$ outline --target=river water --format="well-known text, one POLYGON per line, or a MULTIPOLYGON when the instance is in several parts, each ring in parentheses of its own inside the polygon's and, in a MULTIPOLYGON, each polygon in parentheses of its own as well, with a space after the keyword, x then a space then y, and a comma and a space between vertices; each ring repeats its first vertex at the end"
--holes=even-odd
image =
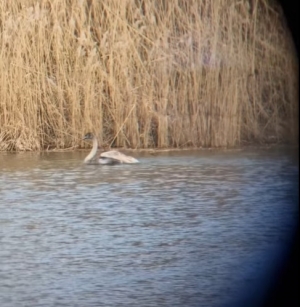
POLYGON ((99 166, 82 164, 86 152, 0 154, 0 307, 26 306, 31 307, 68 306, 76 307, 105 306, 129 306, 133 307, 156 306, 255 306, 274 278, 274 271, 279 260, 290 243, 290 238, 298 219, 298 167, 290 153, 279 149, 251 149, 238 151, 197 151, 152 155, 136 154, 141 163, 137 165, 99 166))

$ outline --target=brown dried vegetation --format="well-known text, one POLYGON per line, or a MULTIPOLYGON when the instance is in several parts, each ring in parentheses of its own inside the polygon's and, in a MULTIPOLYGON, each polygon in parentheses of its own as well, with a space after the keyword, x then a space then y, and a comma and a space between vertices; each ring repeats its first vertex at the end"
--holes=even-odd
POLYGON ((255 142, 281 141, 286 138, 287 133, 296 137, 295 133, 298 96, 298 64, 282 12, 272 1, 249 0, 178 0, 174 1, 154 0, 104 0, 100 1, 44 0, 2 0, 0 7, 0 150, 42 150, 48 148, 58 149, 82 146, 81 136, 88 131, 96 132, 101 142, 109 146, 137 148, 159 148, 236 146, 244 141, 255 142))

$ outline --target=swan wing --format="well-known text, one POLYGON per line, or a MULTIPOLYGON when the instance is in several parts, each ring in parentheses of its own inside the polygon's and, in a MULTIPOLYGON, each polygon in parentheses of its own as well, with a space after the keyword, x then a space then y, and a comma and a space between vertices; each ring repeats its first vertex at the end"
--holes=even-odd
POLYGON ((121 163, 136 163, 140 162, 136 159, 130 156, 128 156, 120 152, 114 150, 110 151, 104 152, 100 154, 100 158, 104 158, 113 159, 118 161, 121 163))

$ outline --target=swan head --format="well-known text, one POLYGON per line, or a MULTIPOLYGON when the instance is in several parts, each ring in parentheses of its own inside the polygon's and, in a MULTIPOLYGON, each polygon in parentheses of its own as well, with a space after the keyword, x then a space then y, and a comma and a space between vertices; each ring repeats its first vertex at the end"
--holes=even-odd
POLYGON ((85 134, 83 138, 83 140, 93 140, 94 137, 92 133, 90 132, 89 132, 85 134))

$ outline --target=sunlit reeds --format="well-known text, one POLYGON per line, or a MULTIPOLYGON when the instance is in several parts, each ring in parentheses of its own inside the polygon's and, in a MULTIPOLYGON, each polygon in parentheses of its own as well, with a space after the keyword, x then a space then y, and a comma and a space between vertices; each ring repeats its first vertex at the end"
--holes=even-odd
POLYGON ((82 135, 88 131, 93 131, 106 146, 128 147, 132 148, 206 146, 233 146, 245 142, 259 142, 280 141, 295 132, 298 97, 298 65, 291 40, 280 8, 264 0, 250 1, 218 0, 214 1, 186 0, 168 1, 160 0, 146 1, 123 0, 81 1, 63 0, 3 0, 0 4, 0 150, 41 150, 47 148, 65 148, 83 146, 82 135))

